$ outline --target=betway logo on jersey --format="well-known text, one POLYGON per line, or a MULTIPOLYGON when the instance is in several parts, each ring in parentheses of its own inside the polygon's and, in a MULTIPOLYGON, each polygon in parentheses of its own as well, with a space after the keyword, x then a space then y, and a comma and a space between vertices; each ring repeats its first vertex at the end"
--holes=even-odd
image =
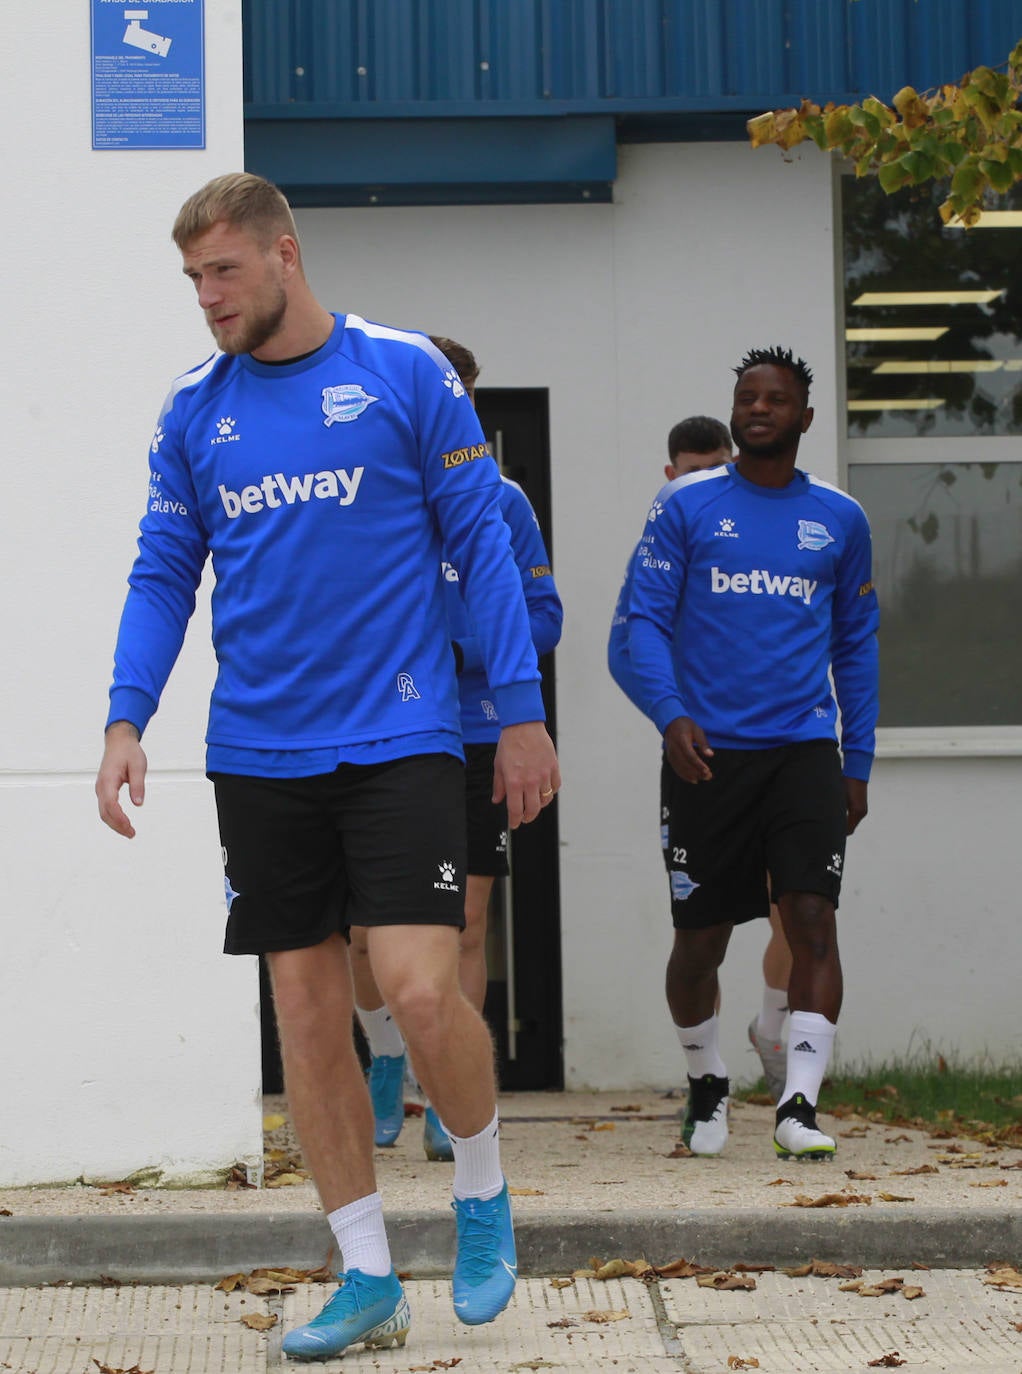
POLYGON ((741 594, 747 593, 780 596, 791 596, 801 600, 808 607, 818 585, 817 581, 790 575, 775 575, 765 569, 753 569, 746 573, 738 572, 729 574, 716 567, 711 567, 711 590, 715 595, 730 592, 741 594))
POLYGON ((235 519, 243 513, 250 514, 312 500, 337 500, 339 505, 348 506, 354 502, 365 468, 360 466, 350 471, 343 469, 321 471, 288 478, 281 473, 269 474, 263 477, 258 485, 247 485, 237 492, 219 484, 218 491, 228 519, 235 519))

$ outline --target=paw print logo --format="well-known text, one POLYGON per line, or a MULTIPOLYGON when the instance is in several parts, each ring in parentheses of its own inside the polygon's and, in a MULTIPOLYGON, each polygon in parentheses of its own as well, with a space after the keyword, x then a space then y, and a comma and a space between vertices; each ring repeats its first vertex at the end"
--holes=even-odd
POLYGON ((220 417, 216 422, 217 433, 222 436, 230 436, 233 432, 237 421, 231 417, 220 417))
POLYGON ((449 883, 453 882, 455 874, 455 866, 453 862, 447 861, 442 861, 438 866, 442 882, 449 883))
POLYGON ((722 532, 727 533, 731 533, 734 528, 734 522, 731 518, 721 518, 720 525, 722 532))
POLYGON ((162 426, 158 425, 157 426, 153 436, 151 444, 151 451, 154 455, 158 452, 160 444, 165 436, 162 426))
POLYGON ((839 876, 841 872, 842 864, 842 856, 837 853, 833 853, 827 870, 839 876))
POLYGON ((500 832, 498 839, 498 843, 497 847, 500 852, 506 851, 508 843, 508 831, 505 830, 500 832))
POLYGON ((465 389, 460 380, 456 371, 452 369, 448 369, 444 375, 444 385, 451 390, 455 397, 459 398, 465 395, 465 389))
POLYGON ((664 509, 663 504, 655 500, 648 513, 647 518, 649 522, 655 522, 658 517, 663 514, 664 509))
POLYGON ((661 821, 668 821, 670 817, 670 812, 668 806, 663 806, 661 809, 661 821))

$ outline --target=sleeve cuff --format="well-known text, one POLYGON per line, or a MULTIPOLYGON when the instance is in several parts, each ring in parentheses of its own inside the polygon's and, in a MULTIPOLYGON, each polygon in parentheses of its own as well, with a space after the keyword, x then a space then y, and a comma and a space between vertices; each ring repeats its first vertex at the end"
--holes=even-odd
POLYGON ((540 683, 537 679, 529 682, 519 683, 491 689, 501 726, 505 726, 537 721, 543 722, 547 718, 543 703, 540 683))
POLYGON ((867 752, 852 750, 848 750, 843 752, 843 775, 865 782, 869 781, 873 759, 873 755, 867 752))
POLYGON ((651 706, 649 713, 662 736, 672 721, 688 713, 682 701, 678 698, 667 698, 651 706))
POLYGON ((156 703, 146 694, 134 688, 121 687, 113 689, 110 694, 110 708, 104 729, 114 722, 120 720, 126 720, 137 728, 141 737, 149 721, 156 710, 156 703))

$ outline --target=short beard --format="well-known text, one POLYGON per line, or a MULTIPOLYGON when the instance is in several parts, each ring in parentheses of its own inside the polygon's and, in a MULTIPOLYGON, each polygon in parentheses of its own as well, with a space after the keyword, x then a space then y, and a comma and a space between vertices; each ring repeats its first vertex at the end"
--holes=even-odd
POLYGON ((214 326, 210 324, 211 331, 221 351, 228 355, 251 354, 264 345, 279 331, 285 315, 287 306, 287 295, 280 286, 274 304, 252 320, 244 333, 225 343, 221 341, 214 326))
POLYGON ((788 455, 797 448, 802 435, 802 428, 794 427, 770 440, 753 445, 743 439, 732 424, 731 431, 733 440, 740 452, 752 459, 769 460, 788 455))

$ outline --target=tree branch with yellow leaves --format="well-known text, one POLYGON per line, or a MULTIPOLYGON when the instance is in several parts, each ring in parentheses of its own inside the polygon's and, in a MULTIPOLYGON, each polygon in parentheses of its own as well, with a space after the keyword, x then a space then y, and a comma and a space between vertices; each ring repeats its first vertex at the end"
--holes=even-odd
POLYGON ((949 193, 939 210, 945 224, 953 219, 968 227, 978 222, 987 193, 1006 193, 1022 176, 1022 40, 1011 53, 1003 70, 980 65, 955 84, 945 84, 931 92, 919 93, 909 85, 900 89, 889 107, 872 95, 855 105, 818 104, 804 99, 799 108, 767 112, 748 121, 747 127, 753 148, 774 143, 786 152, 808 138, 823 150, 837 151, 853 161, 857 177, 875 174, 886 194, 931 180, 949 180, 949 193))

